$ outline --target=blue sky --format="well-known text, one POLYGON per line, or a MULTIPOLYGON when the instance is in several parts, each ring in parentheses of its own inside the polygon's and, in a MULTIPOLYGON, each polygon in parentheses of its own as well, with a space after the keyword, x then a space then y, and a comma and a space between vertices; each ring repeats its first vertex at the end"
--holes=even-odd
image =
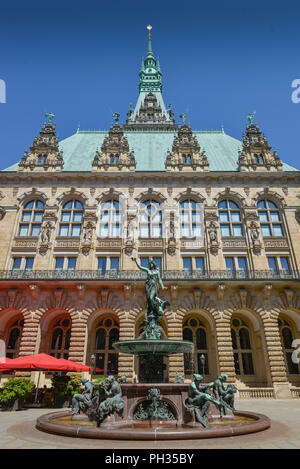
POLYGON ((226 133, 241 140, 248 113, 256 109, 256 120, 272 145, 283 161, 300 168, 299 153, 299 133, 300 105, 291 101, 291 82, 300 77, 299 57, 300 31, 299 25, 300 3, 295 1, 276 2, 263 0, 235 1, 157 0, 149 2, 116 0, 112 2, 102 1, 53 0, 49 3, 34 1, 12 1, 1 6, 0 53, 0 78, 6 82, 6 104, 0 104, 0 169, 18 161, 38 133, 44 120, 44 109, 55 113, 59 140, 75 133, 79 122, 82 129, 108 129, 112 112, 120 112, 123 122, 130 103, 135 104, 138 93, 138 74, 142 57, 147 49, 147 24, 153 25, 152 42, 154 54, 159 56, 163 77, 163 95, 167 106, 171 102, 177 118, 180 113, 188 111, 188 121, 194 129, 220 129, 223 122, 226 133))

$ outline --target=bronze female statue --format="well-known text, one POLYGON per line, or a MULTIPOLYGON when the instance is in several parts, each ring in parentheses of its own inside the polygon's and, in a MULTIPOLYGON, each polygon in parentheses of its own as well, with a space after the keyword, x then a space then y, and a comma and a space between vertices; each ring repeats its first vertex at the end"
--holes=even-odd
POLYGON ((158 321, 164 314, 164 309, 171 304, 167 301, 163 300, 158 297, 159 286, 164 290, 168 289, 163 284, 160 274, 160 272, 155 262, 151 259, 149 260, 149 264, 148 268, 142 266, 138 263, 136 258, 132 257, 131 259, 134 261, 139 269, 147 273, 147 276, 145 284, 145 288, 147 304, 147 309, 146 320, 148 323, 144 331, 147 338, 160 338, 162 330, 161 326, 159 326, 158 321))

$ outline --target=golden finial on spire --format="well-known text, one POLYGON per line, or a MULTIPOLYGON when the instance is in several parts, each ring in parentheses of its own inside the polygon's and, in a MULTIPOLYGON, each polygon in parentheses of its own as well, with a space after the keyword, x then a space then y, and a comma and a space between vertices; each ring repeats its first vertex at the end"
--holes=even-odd
POLYGON ((151 38, 151 34, 150 31, 152 30, 152 26, 150 25, 148 25, 147 28, 149 32, 148 37, 149 38, 151 38))

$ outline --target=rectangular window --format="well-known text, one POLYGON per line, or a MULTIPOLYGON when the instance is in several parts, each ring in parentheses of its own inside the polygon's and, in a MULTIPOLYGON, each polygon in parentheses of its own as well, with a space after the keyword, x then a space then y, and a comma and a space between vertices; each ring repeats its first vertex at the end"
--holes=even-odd
POLYGON ((119 269, 119 258, 117 257, 111 257, 110 260, 110 270, 113 271, 117 272, 119 269))
POLYGON ((192 258, 190 257, 183 257, 183 268, 185 272, 190 272, 191 274, 192 270, 192 258))
POLYGON ((233 231, 233 236, 237 237, 241 237, 243 234, 242 230, 242 226, 240 225, 232 225, 233 231))
POLYGON ((43 212, 35 212, 34 215, 33 221, 36 222, 41 222, 43 217, 43 212))
POLYGON ((68 236, 68 230, 69 226, 67 225, 60 225, 59 234, 59 236, 65 237, 68 236))
POLYGON ((262 222, 268 222, 268 219, 267 212, 260 212, 259 210, 258 214, 259 216, 259 220, 262 222))
POLYGON ((26 222, 30 222, 31 216, 31 212, 23 212, 22 217, 22 221, 26 222))
POLYGON ((32 225, 31 232, 31 236, 36 237, 38 237, 40 233, 41 226, 39 225, 32 225))
POLYGON ((220 222, 229 222, 229 217, 228 212, 220 212, 219 216, 220 220, 220 222))
POLYGON ((62 257, 56 257, 55 262, 56 260, 55 266, 55 270, 62 270, 64 267, 64 258, 62 257))
POLYGON ((247 261, 246 257, 239 257, 237 258, 238 264, 238 269, 246 273, 245 274, 247 273, 247 261))
POLYGON ((70 221, 71 213, 72 212, 62 212, 61 219, 61 221, 65 222, 69 222, 70 221))
POLYGON ((19 234, 19 236, 28 236, 28 231, 29 225, 20 225, 19 234))
POLYGON ((73 217, 73 221, 76 222, 81 222, 82 220, 82 212, 74 212, 73 217))
POLYGON ((13 270, 19 270, 21 266, 22 257, 21 259, 21 257, 17 257, 13 259, 13 270))
POLYGON ((197 271, 201 271, 202 274, 206 273, 205 272, 205 268, 204 257, 196 257, 195 260, 196 265, 196 269, 197 271))
POLYGON ((106 269, 106 265, 107 261, 106 257, 98 257, 98 270, 99 270, 103 273, 105 273, 106 269))
POLYGON ((75 270, 76 268, 76 264, 77 258, 75 257, 68 257, 68 262, 67 266, 68 270, 75 270))
POLYGON ((230 226, 228 225, 221 225, 221 236, 224 237, 230 237, 230 226))
POLYGON ((235 270, 234 258, 232 257, 225 257, 225 259, 226 269, 231 271, 234 272, 235 270))
POLYGON ((280 225, 273 224, 273 228, 274 236, 278 236, 279 237, 283 236, 282 226, 280 225))
POLYGON ((28 257, 26 258, 25 259, 25 270, 32 270, 34 261, 34 258, 32 257, 28 257))
POLYGON ((261 225, 261 228, 262 236, 265 237, 271 236, 271 232, 270 227, 269 225, 261 225))
POLYGON ((80 236, 81 232, 81 225, 72 225, 71 234, 71 236, 78 237, 80 236))
POLYGON ((269 268, 272 272, 277 274, 278 273, 278 269, 276 259, 275 257, 268 257, 268 262, 269 268))
POLYGON ((285 272, 283 273, 289 274, 291 273, 289 260, 288 257, 280 257, 280 259, 281 269, 285 272))

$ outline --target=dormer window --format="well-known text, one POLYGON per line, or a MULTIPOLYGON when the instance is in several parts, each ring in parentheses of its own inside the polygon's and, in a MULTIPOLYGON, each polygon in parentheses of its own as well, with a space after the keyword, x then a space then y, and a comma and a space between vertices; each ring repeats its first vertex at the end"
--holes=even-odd
POLYGON ((149 120, 154 120, 154 114, 149 114, 147 115, 148 119, 149 120))
POLYGON ((47 155, 39 155, 38 157, 37 164, 40 165, 45 165, 47 162, 47 155))
POLYGON ((118 165, 119 163, 119 155, 117 154, 115 155, 111 154, 110 157, 110 165, 118 165))

